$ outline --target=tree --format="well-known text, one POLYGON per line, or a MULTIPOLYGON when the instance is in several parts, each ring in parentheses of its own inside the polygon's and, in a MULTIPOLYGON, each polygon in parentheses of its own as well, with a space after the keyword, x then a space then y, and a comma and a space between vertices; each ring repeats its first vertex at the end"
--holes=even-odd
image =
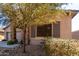
POLYGON ((12 41, 16 43, 17 39, 16 41, 16 11, 13 7, 12 5, 14 4, 2 4, 2 9, 3 13, 5 13, 9 19, 8 20, 11 24, 11 37, 12 41))
POLYGON ((26 42, 25 44, 26 40, 26 28, 28 28, 28 39, 27 37, 28 41, 28 44, 30 44, 30 37, 29 32, 29 28, 34 25, 34 26, 37 25, 42 25, 51 23, 56 22, 56 20, 62 17, 63 16, 62 13, 65 14, 64 12, 58 9, 58 6, 61 6, 63 4, 54 4, 56 3, 50 4, 31 4, 33 3, 30 4, 26 3, 28 4, 25 3, 21 4, 23 3, 19 4, 14 4, 15 9, 14 7, 13 9, 13 5, 9 4, 8 3, 9 7, 5 6, 4 9, 6 12, 7 10, 7 13, 12 21, 11 20, 12 24, 14 24, 13 28, 14 27, 15 29, 15 24, 17 28, 21 28, 22 29, 24 34, 23 35, 24 49, 23 51, 25 52, 25 48, 26 42))
POLYGON ((30 27, 34 25, 40 25, 52 23, 56 21, 58 19, 63 16, 62 13, 64 13, 64 12, 58 9, 55 9, 59 6, 63 4, 16 4, 17 7, 18 5, 18 9, 20 13, 21 14, 18 14, 22 16, 22 20, 21 18, 18 23, 19 25, 19 26, 23 27, 24 37, 23 36, 24 44, 24 53, 25 51, 25 40, 26 40, 25 36, 26 32, 26 28, 28 28, 28 46, 30 43, 30 38, 29 31, 29 27, 30 27), (60 17, 57 17, 58 16, 60 17))

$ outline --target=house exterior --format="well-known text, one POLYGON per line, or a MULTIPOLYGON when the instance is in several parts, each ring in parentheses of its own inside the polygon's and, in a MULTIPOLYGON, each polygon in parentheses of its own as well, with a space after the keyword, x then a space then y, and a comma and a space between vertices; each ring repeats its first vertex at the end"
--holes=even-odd
MULTIPOLYGON (((66 15, 61 18, 61 20, 57 20, 57 23, 54 23, 40 26, 31 26, 29 30, 30 30, 30 34, 29 32, 30 36, 31 39, 36 38, 40 38, 38 37, 42 38, 46 36, 48 36, 58 38, 66 38, 71 39, 72 38, 71 27, 71 23, 72 19, 76 14, 77 13, 73 12, 70 14, 72 15, 66 15)), ((10 25, 8 25, 8 26, 4 28, 5 38, 7 40, 11 40, 11 34, 10 25)), ((17 31, 16 36, 19 41, 22 40, 22 35, 23 33, 21 29, 16 29, 16 33, 17 31)), ((27 39, 27 34, 29 33, 26 33, 26 37, 27 39)), ((68 12, 66 13, 68 14, 68 12)))
MULTIPOLYGON (((10 30, 11 26, 9 24, 8 26, 4 28, 4 34, 5 40, 12 40, 11 37, 11 28, 10 30)), ((16 29, 16 35, 17 35, 16 37, 20 42, 22 38, 22 30, 20 29, 16 29)))
POLYGON ((4 30, 0 29, 0 35, 4 35, 4 30))
POLYGON ((72 32, 72 38, 75 39, 79 39, 79 30, 77 31, 72 32))
POLYGON ((4 30, 0 29, 0 40, 1 42, 4 38, 4 30))

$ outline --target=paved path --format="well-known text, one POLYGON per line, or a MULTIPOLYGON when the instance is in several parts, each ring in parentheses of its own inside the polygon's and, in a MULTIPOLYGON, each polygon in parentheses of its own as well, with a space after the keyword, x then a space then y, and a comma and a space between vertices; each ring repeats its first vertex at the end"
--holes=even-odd
MULTIPOLYGON (((0 46, 2 46, 3 46, 3 47, 3 48, 1 47, 0 48, 0 55, 3 56, 45 56, 45 51, 44 53, 43 46, 39 43, 42 42, 37 40, 36 42, 36 39, 35 41, 31 41, 31 44, 26 46, 26 53, 23 53, 23 47, 14 48, 10 48, 9 47, 11 47, 11 46, 8 46, 7 46, 5 42, 4 43, 0 42, 0 46), (6 48, 5 49, 4 47, 7 47, 9 48, 6 48), (37 42, 38 41, 38 44, 37 42)), ((13 45, 12 47, 13 47, 15 46, 13 45)), ((18 45, 14 45, 16 46, 18 45)))
POLYGON ((34 45, 29 45, 27 46, 26 47, 26 53, 23 53, 23 48, 22 47, 20 48, 0 48, 0 56, 45 56, 45 53, 42 46, 34 45))

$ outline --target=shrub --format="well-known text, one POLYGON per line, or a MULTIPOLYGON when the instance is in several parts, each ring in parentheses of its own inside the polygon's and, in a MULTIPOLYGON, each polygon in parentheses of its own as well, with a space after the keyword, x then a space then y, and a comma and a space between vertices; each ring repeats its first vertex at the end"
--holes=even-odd
POLYGON ((13 45, 15 43, 11 40, 9 40, 8 42, 7 40, 7 45, 13 45))
POLYGON ((79 46, 78 48, 79 44, 78 42, 79 42, 78 40, 75 40, 71 39, 73 40, 67 39, 60 39, 54 38, 52 39, 48 38, 50 39, 46 39, 44 48, 47 55, 60 56, 70 56, 79 55, 79 46))

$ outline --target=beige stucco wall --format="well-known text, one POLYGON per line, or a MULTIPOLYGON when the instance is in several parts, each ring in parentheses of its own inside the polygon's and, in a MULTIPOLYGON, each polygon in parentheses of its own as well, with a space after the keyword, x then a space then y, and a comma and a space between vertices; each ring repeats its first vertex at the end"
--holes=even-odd
MULTIPOLYGON (((60 38, 66 38, 71 39, 72 37, 71 29, 71 25, 72 17, 70 16, 65 16, 65 17, 61 19, 63 20, 57 20, 60 21, 60 38)), ((52 25, 52 34, 51 32, 53 38, 53 23, 52 25)))
POLYGON ((71 16, 65 16, 65 18, 61 21, 60 26, 60 37, 63 38, 67 38, 71 39, 72 38, 71 27, 71 20, 72 22, 71 18, 72 20, 71 16))

